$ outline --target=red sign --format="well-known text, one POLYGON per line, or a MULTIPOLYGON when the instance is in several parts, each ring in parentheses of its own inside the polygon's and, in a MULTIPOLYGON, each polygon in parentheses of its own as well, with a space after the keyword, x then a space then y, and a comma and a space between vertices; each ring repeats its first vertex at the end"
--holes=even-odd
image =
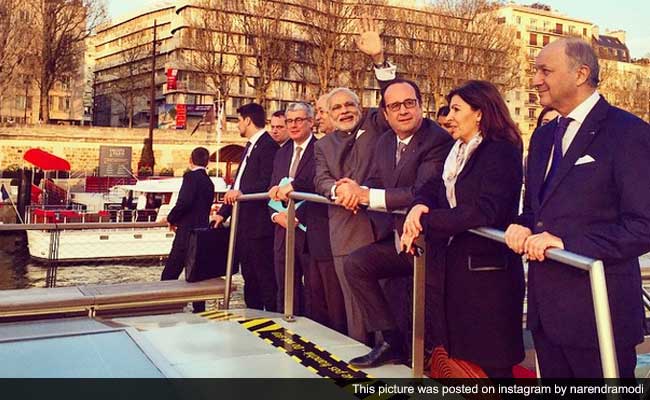
POLYGON ((187 119, 187 109, 185 104, 177 104, 176 107, 176 129, 186 129, 187 119))
POLYGON ((167 90, 173 90, 177 89, 177 81, 178 69, 167 69, 166 71, 167 85, 167 90))

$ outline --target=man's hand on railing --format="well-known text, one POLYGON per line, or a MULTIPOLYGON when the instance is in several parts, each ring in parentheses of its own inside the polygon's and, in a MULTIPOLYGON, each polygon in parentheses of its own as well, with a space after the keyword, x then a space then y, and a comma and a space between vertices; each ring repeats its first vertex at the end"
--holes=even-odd
POLYGON ((510 224, 506 230, 504 236, 506 244, 512 251, 518 254, 523 254, 525 251, 525 244, 527 239, 532 235, 532 231, 528 228, 524 226, 516 224, 510 224))
POLYGON ((357 188, 359 188, 358 184, 354 181, 348 178, 344 178, 337 181, 336 186, 336 198, 335 203, 342 206, 347 209, 356 213, 361 199, 358 192, 357 188))
POLYGON ((527 238, 525 244, 525 251, 528 259, 535 261, 544 261, 545 257, 545 251, 550 248, 555 248, 564 249, 563 241, 558 237, 547 232, 543 232, 543 233, 532 235, 527 238))
MULTIPOLYGON (((287 229, 288 225, 288 216, 286 212, 278 212, 273 215, 272 220, 275 223, 279 225, 285 229, 287 229)), ((295 222, 295 226, 298 226, 299 222, 298 218, 294 218, 295 222)))
POLYGON ((280 186, 276 185, 270 188, 268 192, 268 195, 270 199, 276 201, 280 201, 279 197, 278 196, 279 187, 280 186))
POLYGON ((277 193, 278 200, 283 201, 288 201, 289 199, 288 195, 292 192, 294 191, 294 189, 291 183, 289 183, 279 187, 277 193))
POLYGON ((237 200, 240 195, 242 195, 242 192, 238 190, 230 190, 225 193, 224 198, 224 204, 231 205, 233 205, 237 200))

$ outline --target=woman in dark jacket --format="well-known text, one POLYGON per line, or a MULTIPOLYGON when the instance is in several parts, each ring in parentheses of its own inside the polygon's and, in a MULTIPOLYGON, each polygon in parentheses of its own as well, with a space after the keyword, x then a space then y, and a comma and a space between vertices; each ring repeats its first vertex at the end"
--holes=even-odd
POLYGON ((436 293, 431 293, 441 299, 442 310, 429 311, 439 316, 443 346, 451 358, 469 361, 479 365, 490 378, 512 378, 512 366, 523 360, 522 315, 524 291, 524 280, 521 258, 508 250, 506 246, 468 232, 468 229, 487 226, 503 230, 512 222, 517 213, 522 177, 522 143, 520 133, 509 115, 506 105, 495 86, 486 81, 470 81, 450 92, 447 98, 451 109, 446 122, 456 142, 446 160, 442 177, 429 182, 416 196, 414 204, 405 221, 402 245, 411 251, 414 238, 424 231, 427 247, 427 275, 436 293))

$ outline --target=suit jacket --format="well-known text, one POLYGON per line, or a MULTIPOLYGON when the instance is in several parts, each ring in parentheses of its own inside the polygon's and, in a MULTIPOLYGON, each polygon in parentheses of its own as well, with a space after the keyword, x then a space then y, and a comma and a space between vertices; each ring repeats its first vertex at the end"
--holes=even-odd
MULTIPOLYGON (((256 142, 248 157, 245 169, 241 177, 239 190, 244 194, 264 192, 268 190, 272 174, 274 157, 279 147, 266 131, 256 142)), ((273 233, 273 224, 270 220, 267 208, 267 199, 262 201, 242 202, 239 207, 239 223, 237 235, 243 238, 256 238, 271 237, 273 233)), ((232 205, 223 205, 217 213, 225 218, 230 217, 232 210, 232 205)))
POLYGON ((184 174, 177 201, 167 217, 169 223, 175 225, 180 229, 189 231, 196 228, 203 228, 208 226, 210 210, 214 200, 214 184, 204 169, 198 169, 184 174))
MULTIPOLYGON (((539 197, 553 142, 553 134, 557 121, 536 130, 531 139, 528 160, 524 209, 519 221, 536 233, 546 231, 561 238, 567 251, 602 260, 604 264, 616 345, 640 343, 643 339, 643 314, 640 271, 638 257, 650 250, 650 125, 631 114, 610 105, 602 97, 585 119, 563 158, 542 202, 539 197)), ((549 338, 559 344, 582 347, 597 347, 596 329, 589 276, 586 272, 548 260, 544 262, 530 262, 528 284, 528 326, 532 329, 542 327, 549 338)))
MULTIPOLYGON (((364 182, 369 176, 375 147, 379 136, 389 128, 381 110, 377 109, 369 109, 358 126, 351 132, 336 131, 324 137, 317 142, 315 147, 316 173, 314 180, 316 192, 331 199, 331 189, 337 180, 346 177, 350 178, 358 182, 364 182)), ((334 256, 342 256, 347 255, 359 248, 375 241, 378 237, 369 216, 370 211, 361 209, 355 214, 339 206, 329 206, 328 212, 330 221, 329 225, 332 251, 334 256)))
POLYGON ((431 210, 422 217, 427 245, 427 282, 432 289, 434 296, 442 299, 443 308, 435 315, 443 315, 446 348, 450 356, 475 362, 480 365, 508 367, 524 359, 522 324, 524 280, 521 258, 513 253, 504 245, 468 232, 468 229, 486 226, 504 230, 517 216, 522 178, 522 151, 512 143, 485 139, 474 152, 457 178, 455 189, 457 206, 451 209, 447 200, 445 186, 440 178, 427 182, 416 194, 415 204, 427 204, 431 210))
MULTIPOLYGON (((414 135, 402 154, 399 163, 395 165, 397 146, 397 137, 393 130, 386 131, 378 140, 375 152, 370 176, 363 184, 371 188, 384 189, 386 206, 388 211, 408 208, 412 203, 416 192, 428 181, 441 176, 445 160, 453 144, 451 136, 437 124, 429 119, 424 119, 420 128, 414 135)), ((382 230, 378 230, 378 236, 380 240, 392 235, 395 229, 401 236, 405 215, 371 213, 376 227, 386 227, 382 230)))
MULTIPOLYGON (((292 183, 295 191, 306 192, 313 193, 313 179, 315 171, 314 158, 314 145, 317 139, 313 136, 308 145, 303 151, 292 183)), ((294 151, 293 141, 290 140, 281 147, 276 154, 273 165, 273 172, 270 187, 278 185, 283 178, 288 176, 294 151)), ((275 226, 275 251, 284 251, 284 247, 286 230, 277 224, 275 226)), ((305 219, 309 202, 304 202, 296 211, 296 217, 302 223, 306 224, 305 219)), ((299 251, 306 252, 306 248, 298 249, 299 251)), ((271 215, 276 211, 271 210, 271 215)))

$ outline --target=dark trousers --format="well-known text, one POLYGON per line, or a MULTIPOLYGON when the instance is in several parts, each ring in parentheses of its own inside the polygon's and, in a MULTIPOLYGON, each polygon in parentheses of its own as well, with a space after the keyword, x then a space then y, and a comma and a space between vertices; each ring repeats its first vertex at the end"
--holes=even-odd
POLYGON ((312 259, 308 267, 304 269, 305 279, 305 283, 306 315, 313 320, 345 335, 347 331, 345 305, 341 288, 335 269, 333 259, 323 260, 312 259))
POLYGON ((239 236, 237 240, 236 260, 241 266, 241 270, 244 281, 244 299, 247 307, 274 312, 277 310, 277 290, 273 258, 273 236, 258 238, 247 238, 239 236))
POLYGON ((412 275, 413 267, 413 257, 404 253, 398 254, 396 250, 393 236, 385 240, 368 245, 357 250, 348 256, 345 262, 344 271, 352 293, 352 300, 358 303, 361 308, 366 328, 370 331, 380 331, 397 329, 397 324, 390 310, 390 306, 380 284, 380 280, 388 278, 394 278, 412 275))
MULTIPOLYGON (((293 311, 295 315, 304 315, 305 305, 303 278, 304 271, 308 265, 309 261, 308 255, 303 252, 305 237, 304 232, 296 230, 295 236, 294 257, 294 295, 293 311)), ((285 238, 276 234, 274 248, 274 258, 275 272, 277 291, 277 311, 282 313, 284 309, 285 289, 286 254, 285 243, 285 238)), ((283 234, 286 231, 282 230, 283 234)))
MULTIPOLYGON (((552 342, 541 328, 532 332, 536 352, 542 378, 582 378, 587 379, 591 378, 598 379, 603 377, 599 348, 581 348, 562 346, 552 342)), ((636 351, 634 345, 623 346, 617 345, 616 350, 620 377, 633 379, 636 365, 636 351)))
MULTIPOLYGON (((170 280, 177 280, 179 277, 185 265, 186 256, 187 254, 191 229, 182 228, 178 228, 175 233, 175 235, 170 253, 167 259, 161 275, 161 281, 170 280)), ((205 311, 205 301, 200 301, 198 302, 193 302, 193 312, 201 312, 205 311)))

